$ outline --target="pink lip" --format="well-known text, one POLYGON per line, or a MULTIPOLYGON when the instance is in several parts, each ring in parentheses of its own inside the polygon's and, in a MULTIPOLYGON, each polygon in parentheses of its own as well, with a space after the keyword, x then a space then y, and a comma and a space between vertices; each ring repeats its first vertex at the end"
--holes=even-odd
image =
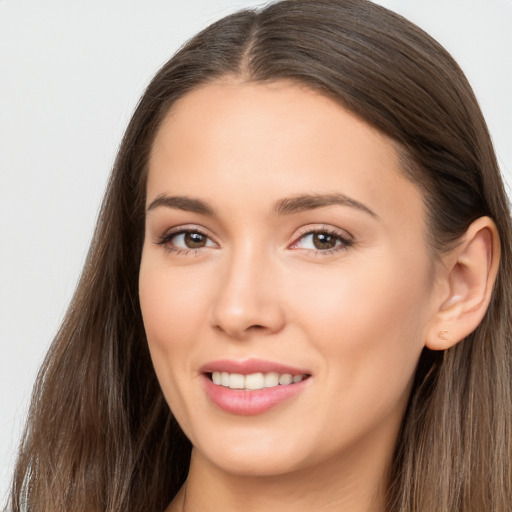
POLYGON ((306 369, 297 368, 275 362, 257 359, 249 359, 241 361, 224 359, 213 361, 202 366, 199 370, 202 373, 211 373, 215 371, 234 373, 238 373, 244 375, 261 372, 262 373, 266 373, 275 372, 281 374, 302 375, 311 374, 311 372, 306 369))
POLYGON ((205 392, 212 402, 218 407, 228 413, 247 416, 261 414, 295 396, 305 389, 310 383, 310 378, 305 379, 300 382, 287 385, 280 385, 273 387, 250 391, 244 390, 237 390, 214 384, 208 374, 217 371, 221 371, 246 375, 259 372, 264 373, 275 372, 280 374, 303 375, 310 375, 309 371, 268 361, 253 359, 243 361, 221 360, 208 363, 199 369, 202 373, 201 377, 205 392))

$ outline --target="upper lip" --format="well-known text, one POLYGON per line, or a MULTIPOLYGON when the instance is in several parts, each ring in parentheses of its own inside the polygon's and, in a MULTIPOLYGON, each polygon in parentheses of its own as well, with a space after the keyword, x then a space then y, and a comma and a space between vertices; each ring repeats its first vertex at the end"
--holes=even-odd
POLYGON ((245 375, 256 373, 267 373, 274 372, 280 374, 303 375, 311 375, 310 371, 280 363, 271 361, 251 358, 244 360, 221 359, 206 363, 198 370, 202 373, 222 372, 235 373, 245 375))

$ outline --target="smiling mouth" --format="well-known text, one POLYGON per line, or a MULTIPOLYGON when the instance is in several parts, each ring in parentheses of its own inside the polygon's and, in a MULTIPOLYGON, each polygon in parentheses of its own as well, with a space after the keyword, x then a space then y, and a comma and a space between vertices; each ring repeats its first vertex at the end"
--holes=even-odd
POLYGON ((311 376, 307 374, 294 375, 287 373, 282 374, 275 372, 264 373, 260 372, 244 375, 244 374, 215 371, 206 373, 206 375, 215 385, 235 390, 253 391, 268 388, 274 388, 280 386, 288 386, 299 383, 311 376))

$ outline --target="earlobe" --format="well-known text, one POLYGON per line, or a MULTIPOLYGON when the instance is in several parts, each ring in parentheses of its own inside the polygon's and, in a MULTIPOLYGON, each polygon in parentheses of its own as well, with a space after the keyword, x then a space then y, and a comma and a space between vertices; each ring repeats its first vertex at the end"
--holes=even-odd
POLYGON ((446 273, 441 284, 445 292, 435 307, 434 318, 426 338, 426 347, 434 350, 443 350, 451 347, 473 332, 482 320, 489 304, 498 269, 500 256, 500 247, 499 238, 495 224, 489 217, 481 217, 471 224, 455 249, 446 254, 444 261, 446 273))

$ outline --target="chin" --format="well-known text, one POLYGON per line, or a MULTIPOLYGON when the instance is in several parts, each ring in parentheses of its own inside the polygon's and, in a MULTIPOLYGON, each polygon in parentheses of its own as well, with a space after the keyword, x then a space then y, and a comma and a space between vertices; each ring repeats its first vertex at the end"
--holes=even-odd
POLYGON ((304 463, 303 454, 298 452, 297 448, 304 445, 303 441, 283 439, 280 435, 277 439, 275 435, 258 435, 244 431, 237 435, 218 436, 204 443, 193 443, 195 455, 208 460, 211 464, 225 472, 242 476, 258 477, 277 476, 298 470, 304 463))

